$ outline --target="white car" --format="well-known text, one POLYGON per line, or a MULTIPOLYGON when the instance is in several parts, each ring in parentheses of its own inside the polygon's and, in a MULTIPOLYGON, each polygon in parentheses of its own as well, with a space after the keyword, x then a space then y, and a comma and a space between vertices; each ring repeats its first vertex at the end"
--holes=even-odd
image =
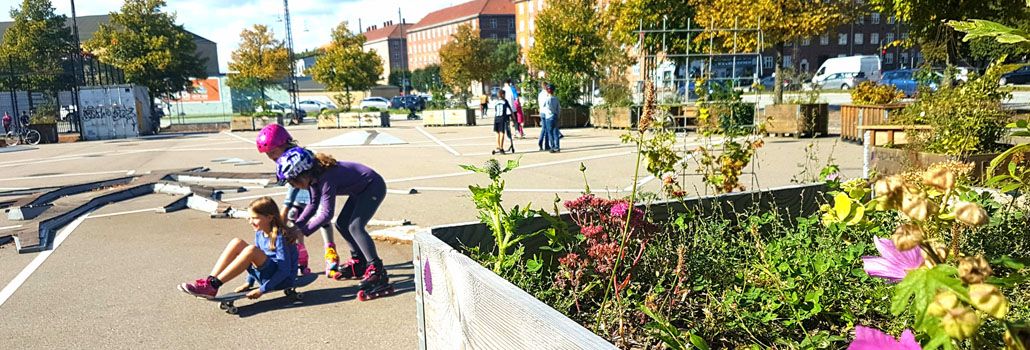
POLYGON ((376 108, 382 110, 388 110, 390 103, 386 98, 380 97, 369 97, 362 100, 359 105, 360 109, 376 108))
POLYGON ((326 102, 311 100, 304 101, 300 101, 298 104, 298 108, 303 110, 309 114, 318 113, 322 111, 336 108, 331 103, 326 102))

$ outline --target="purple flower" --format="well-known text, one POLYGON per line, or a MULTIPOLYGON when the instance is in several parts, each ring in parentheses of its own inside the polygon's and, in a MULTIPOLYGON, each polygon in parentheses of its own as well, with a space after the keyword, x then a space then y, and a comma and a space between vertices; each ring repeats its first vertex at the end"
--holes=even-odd
POLYGON ((849 345, 848 350, 878 350, 882 349, 901 350, 921 350, 922 348, 919 343, 915 340, 913 333, 907 329, 902 333, 901 338, 896 340, 891 336, 877 329, 857 325, 855 329, 855 340, 849 345))
POLYGON ((837 181, 840 179, 841 175, 839 172, 833 172, 835 173, 828 174, 825 179, 825 181, 837 181))
POLYGON ((907 274, 909 270, 917 269, 923 265, 924 261, 921 249, 917 248, 910 249, 906 251, 898 251, 893 242, 889 239, 874 237, 874 244, 882 257, 863 256, 864 269, 870 276, 883 278, 893 283, 900 282, 907 274))
POLYGON ((429 262, 427 259, 424 264, 423 275, 424 289, 431 295, 433 290, 432 283, 432 276, 429 262))
POLYGON ((615 203, 610 210, 610 215, 617 217, 624 217, 627 213, 629 209, 629 204, 625 202, 620 202, 615 203))

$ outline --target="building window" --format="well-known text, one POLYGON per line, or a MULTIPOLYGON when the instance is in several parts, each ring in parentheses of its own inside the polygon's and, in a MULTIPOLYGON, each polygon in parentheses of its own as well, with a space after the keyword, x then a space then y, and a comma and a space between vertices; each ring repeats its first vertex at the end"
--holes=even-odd
POLYGON ((865 17, 864 15, 860 15, 857 17, 856 24, 860 25, 865 24, 865 17))
POLYGON ((508 38, 513 40, 514 39, 516 38, 516 34, 514 33, 509 33, 508 38))
POLYGON ((785 55, 783 61, 783 67, 785 68, 792 67, 792 56, 790 55, 785 55))
POLYGON ((531 31, 535 30, 535 18, 531 18, 529 22, 529 30, 531 31))
POLYGON ((820 45, 828 45, 829 43, 829 36, 828 34, 824 34, 820 36, 820 45))
POLYGON ((905 65, 909 60, 909 55, 907 52, 903 52, 898 56, 900 57, 899 62, 901 65, 905 65))
POLYGON ((880 43, 879 33, 871 33, 870 36, 870 43, 873 44, 879 45, 880 43))
POLYGON ((763 58, 763 66, 767 67, 766 68, 766 69, 770 69, 774 68, 773 59, 773 57, 769 56, 767 56, 763 58))
POLYGON ((893 16, 889 16, 888 19, 887 23, 890 24, 894 24, 895 22, 895 17, 892 15, 893 16))
POLYGON ((889 65, 894 63, 894 54, 892 53, 887 53, 884 57, 884 63, 889 65))
POLYGON ((887 33, 886 38, 887 43, 890 43, 894 42, 895 36, 894 38, 894 33, 887 33))
POLYGON ((517 5, 518 14, 523 14, 524 12, 525 3, 521 3, 517 5))
POLYGON ((509 25, 509 30, 514 31, 515 29, 515 23, 513 19, 512 21, 508 21, 509 25))
POLYGON ((903 40, 907 40, 909 39, 909 35, 908 32, 903 32, 905 33, 901 33, 901 39, 903 40))
POLYGON ((848 41, 848 34, 844 33, 839 33, 838 44, 841 45, 847 45, 848 41))
POLYGON ((491 39, 497 39, 497 34, 495 33, 491 33, 490 36, 491 39))
POLYGON ((854 40, 854 44, 857 45, 863 45, 864 43, 864 34, 862 33, 855 33, 854 40))
POLYGON ((544 6, 544 0, 537 0, 537 10, 538 10, 542 11, 544 6))
POLYGON ((521 31, 525 30, 525 21, 519 21, 519 29, 517 30, 521 31))
POLYGON ((495 18, 491 18, 490 21, 490 25, 492 29, 496 29, 497 27, 497 19, 495 18))
POLYGON ((801 44, 803 46, 810 46, 811 42, 811 38, 807 37, 802 39, 801 44))
POLYGON ((880 24, 880 14, 878 13, 872 13, 870 17, 871 24, 880 24))

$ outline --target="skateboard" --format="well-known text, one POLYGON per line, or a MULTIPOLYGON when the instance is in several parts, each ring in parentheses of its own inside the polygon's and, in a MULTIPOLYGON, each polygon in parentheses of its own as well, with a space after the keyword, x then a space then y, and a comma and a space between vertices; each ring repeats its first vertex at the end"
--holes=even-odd
MULTIPOLYGON (((247 293, 253 289, 249 289, 244 291, 220 295, 210 299, 206 298, 198 297, 200 299, 211 301, 219 303, 219 308, 229 314, 234 315, 238 313, 238 309, 234 304, 235 301, 246 298, 247 293)), ((288 288, 283 290, 284 294, 293 302, 299 302, 303 300, 303 293, 297 292, 295 288, 288 288)), ((182 291, 181 285, 177 288, 182 291)))

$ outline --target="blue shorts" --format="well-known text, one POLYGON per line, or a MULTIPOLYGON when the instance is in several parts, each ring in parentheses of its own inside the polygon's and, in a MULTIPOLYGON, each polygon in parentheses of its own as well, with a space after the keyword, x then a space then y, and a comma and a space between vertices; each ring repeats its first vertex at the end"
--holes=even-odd
MULTIPOLYGON (((258 283, 256 284, 261 284, 270 279, 278 271, 278 262, 268 257, 263 265, 257 268, 253 267, 248 268, 249 275, 247 280, 249 284, 258 283)), ((273 290, 278 290, 290 287, 292 279, 288 278, 283 280, 278 286, 274 286, 273 290)))

